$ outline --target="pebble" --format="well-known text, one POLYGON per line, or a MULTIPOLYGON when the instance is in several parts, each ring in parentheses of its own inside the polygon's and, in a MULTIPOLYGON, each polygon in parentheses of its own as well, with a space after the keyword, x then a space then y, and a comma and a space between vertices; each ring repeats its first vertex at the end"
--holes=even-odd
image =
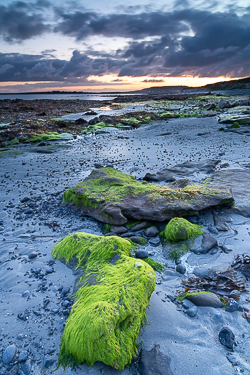
POLYGON ((152 227, 147 228, 145 231, 146 236, 149 237, 156 237, 159 233, 159 231, 156 226, 152 226, 152 227))
POLYGON ((189 317, 195 317, 197 313, 198 309, 196 306, 194 306, 188 309, 187 310, 186 312, 189 317))
POLYGON ((25 362, 28 357, 28 352, 24 350, 22 350, 19 355, 18 361, 21 362, 25 362))
POLYGON ((69 293, 70 289, 70 287, 63 287, 62 292, 61 290, 62 295, 65 295, 69 293))
POLYGON ((160 241, 159 237, 154 237, 156 238, 152 238, 149 240, 149 244, 153 245, 151 246, 156 246, 160 245, 160 241))
POLYGON ((31 214, 33 214, 33 210, 30 208, 24 211, 24 213, 28 215, 31 214))
POLYGON ((219 335, 219 340, 221 344, 231 350, 233 350, 234 349, 235 337, 234 333, 227 327, 224 327, 220 330, 219 335))
POLYGON ((144 250, 137 250, 135 253, 135 257, 139 259, 144 259, 148 257, 148 252, 144 250))
POLYGON ((239 306, 238 302, 233 299, 234 298, 229 298, 227 305, 225 309, 225 311, 229 312, 233 312, 239 310, 239 306))
POLYGON ((45 356, 44 359, 44 368, 48 368, 53 365, 56 361, 56 359, 48 356, 45 356))
POLYGON ((194 295, 189 297, 190 301, 194 303, 197 306, 208 306, 216 308, 222 308, 223 306, 223 304, 215 294, 211 293, 200 293, 196 295, 194 295))
POLYGON ((4 364, 10 364, 13 360, 15 357, 17 349, 17 348, 14 344, 9 346, 8 346, 5 350, 3 354, 3 355, 2 359, 4 364))
POLYGON ((184 299, 182 302, 182 304, 185 309, 189 309, 193 307, 194 305, 192 302, 187 299, 184 299))
POLYGON ((185 265, 181 263, 182 264, 178 264, 176 267, 176 271, 181 274, 185 274, 186 270, 186 266, 185 265))
POLYGON ((31 361, 29 360, 26 361, 21 363, 21 369, 24 374, 25 375, 29 375, 31 372, 32 364, 31 366, 31 361))
POLYGON ((217 235, 219 233, 217 229, 215 227, 209 226, 208 229, 211 233, 217 235))
POLYGON ((26 197, 23 198, 19 201, 22 203, 24 203, 30 200, 30 198, 26 196, 26 197))
POLYGON ((29 259, 33 259, 37 257, 38 255, 39 254, 35 251, 33 251, 28 255, 29 259))
POLYGON ((22 293, 22 297, 26 297, 24 298, 28 297, 27 298, 29 297, 31 292, 28 290, 27 290, 22 293))

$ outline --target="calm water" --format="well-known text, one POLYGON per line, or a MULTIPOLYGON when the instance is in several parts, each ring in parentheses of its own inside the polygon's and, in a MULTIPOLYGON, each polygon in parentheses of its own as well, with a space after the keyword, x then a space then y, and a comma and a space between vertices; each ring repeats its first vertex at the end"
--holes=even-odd
MULTIPOLYGON (((124 95, 123 93, 119 94, 82 94, 78 93, 74 94, 71 93, 67 94, 37 94, 33 93, 35 94, 0 94, 0 100, 8 99, 12 99, 32 100, 41 99, 62 100, 98 100, 96 101, 105 100, 112 100, 118 96, 120 95, 124 95)), ((130 95, 134 95, 132 94, 127 94, 130 95)))

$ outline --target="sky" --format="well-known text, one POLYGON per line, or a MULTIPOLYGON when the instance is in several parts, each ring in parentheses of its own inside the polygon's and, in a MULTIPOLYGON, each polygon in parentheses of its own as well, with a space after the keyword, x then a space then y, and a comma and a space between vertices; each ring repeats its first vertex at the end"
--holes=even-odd
POLYGON ((178 85, 199 86, 211 83, 250 76, 250 0, 222 0, 218 1, 208 0, 155 0, 151 2, 144 0, 84 0, 80 1, 38 0, 26 0, 22 1, 0 0, 0 93, 62 90, 89 91, 129 91, 154 86, 178 85))

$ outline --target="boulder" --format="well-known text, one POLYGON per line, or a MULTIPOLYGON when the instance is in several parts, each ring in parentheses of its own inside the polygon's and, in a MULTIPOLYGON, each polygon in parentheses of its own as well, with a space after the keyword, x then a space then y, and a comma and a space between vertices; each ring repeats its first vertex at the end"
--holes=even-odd
POLYGON ((164 221, 169 220, 176 216, 188 216, 197 214, 200 210, 225 204, 231 206, 234 200, 230 190, 221 186, 211 186, 206 184, 190 186, 189 185, 182 189, 178 187, 157 185, 148 183, 140 183, 132 176, 118 171, 113 168, 107 167, 92 171, 90 175, 84 180, 72 188, 64 192, 63 201, 68 202, 80 208, 83 214, 93 217, 102 222, 119 226, 126 224, 128 220, 153 221, 164 221))
POLYGON ((151 266, 142 260, 130 257, 131 243, 127 240, 115 236, 103 237, 85 233, 74 233, 62 239, 53 249, 53 255, 55 259, 61 259, 72 265, 72 260, 77 269, 82 273, 78 285, 78 290, 74 293, 75 304, 73 305, 62 336, 58 364, 64 367, 85 362, 90 367, 98 360, 119 370, 130 364, 137 351, 136 342, 140 327, 145 316, 145 311, 149 303, 150 296, 155 287, 156 276, 151 266))

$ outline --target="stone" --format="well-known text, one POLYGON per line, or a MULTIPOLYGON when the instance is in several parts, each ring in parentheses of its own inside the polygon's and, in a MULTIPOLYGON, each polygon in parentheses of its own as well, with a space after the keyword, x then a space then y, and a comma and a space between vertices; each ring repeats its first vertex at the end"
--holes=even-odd
POLYGON ((133 232, 139 231, 146 228, 148 224, 148 223, 147 221, 143 221, 143 222, 137 224, 132 227, 131 230, 133 232))
POLYGON ((152 238, 149 240, 149 244, 156 247, 156 246, 160 245, 160 241, 159 237, 154 237, 156 238, 152 238))
POLYGON ((4 350, 2 358, 3 363, 7 365, 11 363, 14 359, 17 351, 17 347, 13 344, 9 346, 4 350))
POLYGON ((185 265, 181 263, 182 264, 178 264, 176 267, 176 271, 181 274, 185 274, 186 270, 186 266, 185 265))
POLYGON ((74 204, 81 209, 82 214, 90 216, 102 222, 118 226, 126 224, 130 220, 161 221, 169 220, 176 216, 189 216, 194 214, 203 209, 223 204, 230 205, 234 202, 231 192, 223 187, 219 187, 211 188, 206 185, 199 185, 185 187, 185 191, 178 188, 175 189, 171 187, 151 184, 143 184, 135 180, 133 176, 119 172, 113 168, 106 168, 108 167, 92 171, 90 175, 83 181, 72 188, 64 192, 63 201, 74 204))
POLYGON ((19 362, 23 362, 27 360, 28 356, 28 352, 24 350, 22 350, 19 355, 18 360, 19 362))
POLYGON ((186 312, 188 316, 192 318, 196 316, 198 311, 198 310, 197 306, 194 306, 188 309, 187 310, 186 312))
POLYGON ((154 226, 147 228, 145 231, 145 235, 148 237, 156 237, 159 233, 159 231, 157 227, 155 226, 154 226))
POLYGON ((160 347, 160 345, 156 345, 149 351, 148 351, 144 349, 141 350, 140 356, 139 369, 139 374, 142 375, 173 375, 173 373, 170 366, 171 360, 168 356, 161 352, 160 347))
POLYGON ((215 294, 211 293, 198 293, 198 294, 190 296, 189 299, 189 300, 197 306, 208 306, 216 308, 221 308, 223 307, 223 303, 220 300, 215 294))
POLYGON ((117 226, 113 225, 110 227, 110 231, 115 233, 118 234, 122 234, 127 232, 128 231, 127 228, 126 228, 123 226, 117 226))
POLYGON ((239 305, 237 301, 232 298, 229 298, 228 302, 227 303, 227 307, 226 305, 225 311, 230 312, 238 311, 239 309, 239 305))
POLYGON ((185 309, 189 309, 195 306, 194 305, 189 299, 184 299, 182 302, 182 304, 185 309))
POLYGON ((44 360, 43 365, 44 363, 44 368, 48 369, 50 367, 56 362, 56 359, 46 355, 44 356, 44 360))
POLYGON ((30 292, 31 291, 27 290, 22 293, 22 297, 28 298, 30 296, 30 292))
POLYGON ((206 253, 216 246, 217 246, 217 239, 210 234, 208 233, 203 233, 201 237, 195 240, 195 243, 190 248, 191 251, 197 254, 204 254, 206 253))
POLYGON ((222 345, 231 350, 235 349, 234 348, 235 340, 235 336, 233 332, 227 327, 224 327, 220 330, 219 335, 219 340, 222 345))
POLYGON ((30 258, 28 259, 33 259, 37 257, 38 255, 39 254, 35 251, 31 251, 33 252, 29 253, 28 257, 30 258))
POLYGON ((145 250, 137 250, 135 253, 135 257, 140 259, 144 259, 148 257, 148 252, 145 250))

